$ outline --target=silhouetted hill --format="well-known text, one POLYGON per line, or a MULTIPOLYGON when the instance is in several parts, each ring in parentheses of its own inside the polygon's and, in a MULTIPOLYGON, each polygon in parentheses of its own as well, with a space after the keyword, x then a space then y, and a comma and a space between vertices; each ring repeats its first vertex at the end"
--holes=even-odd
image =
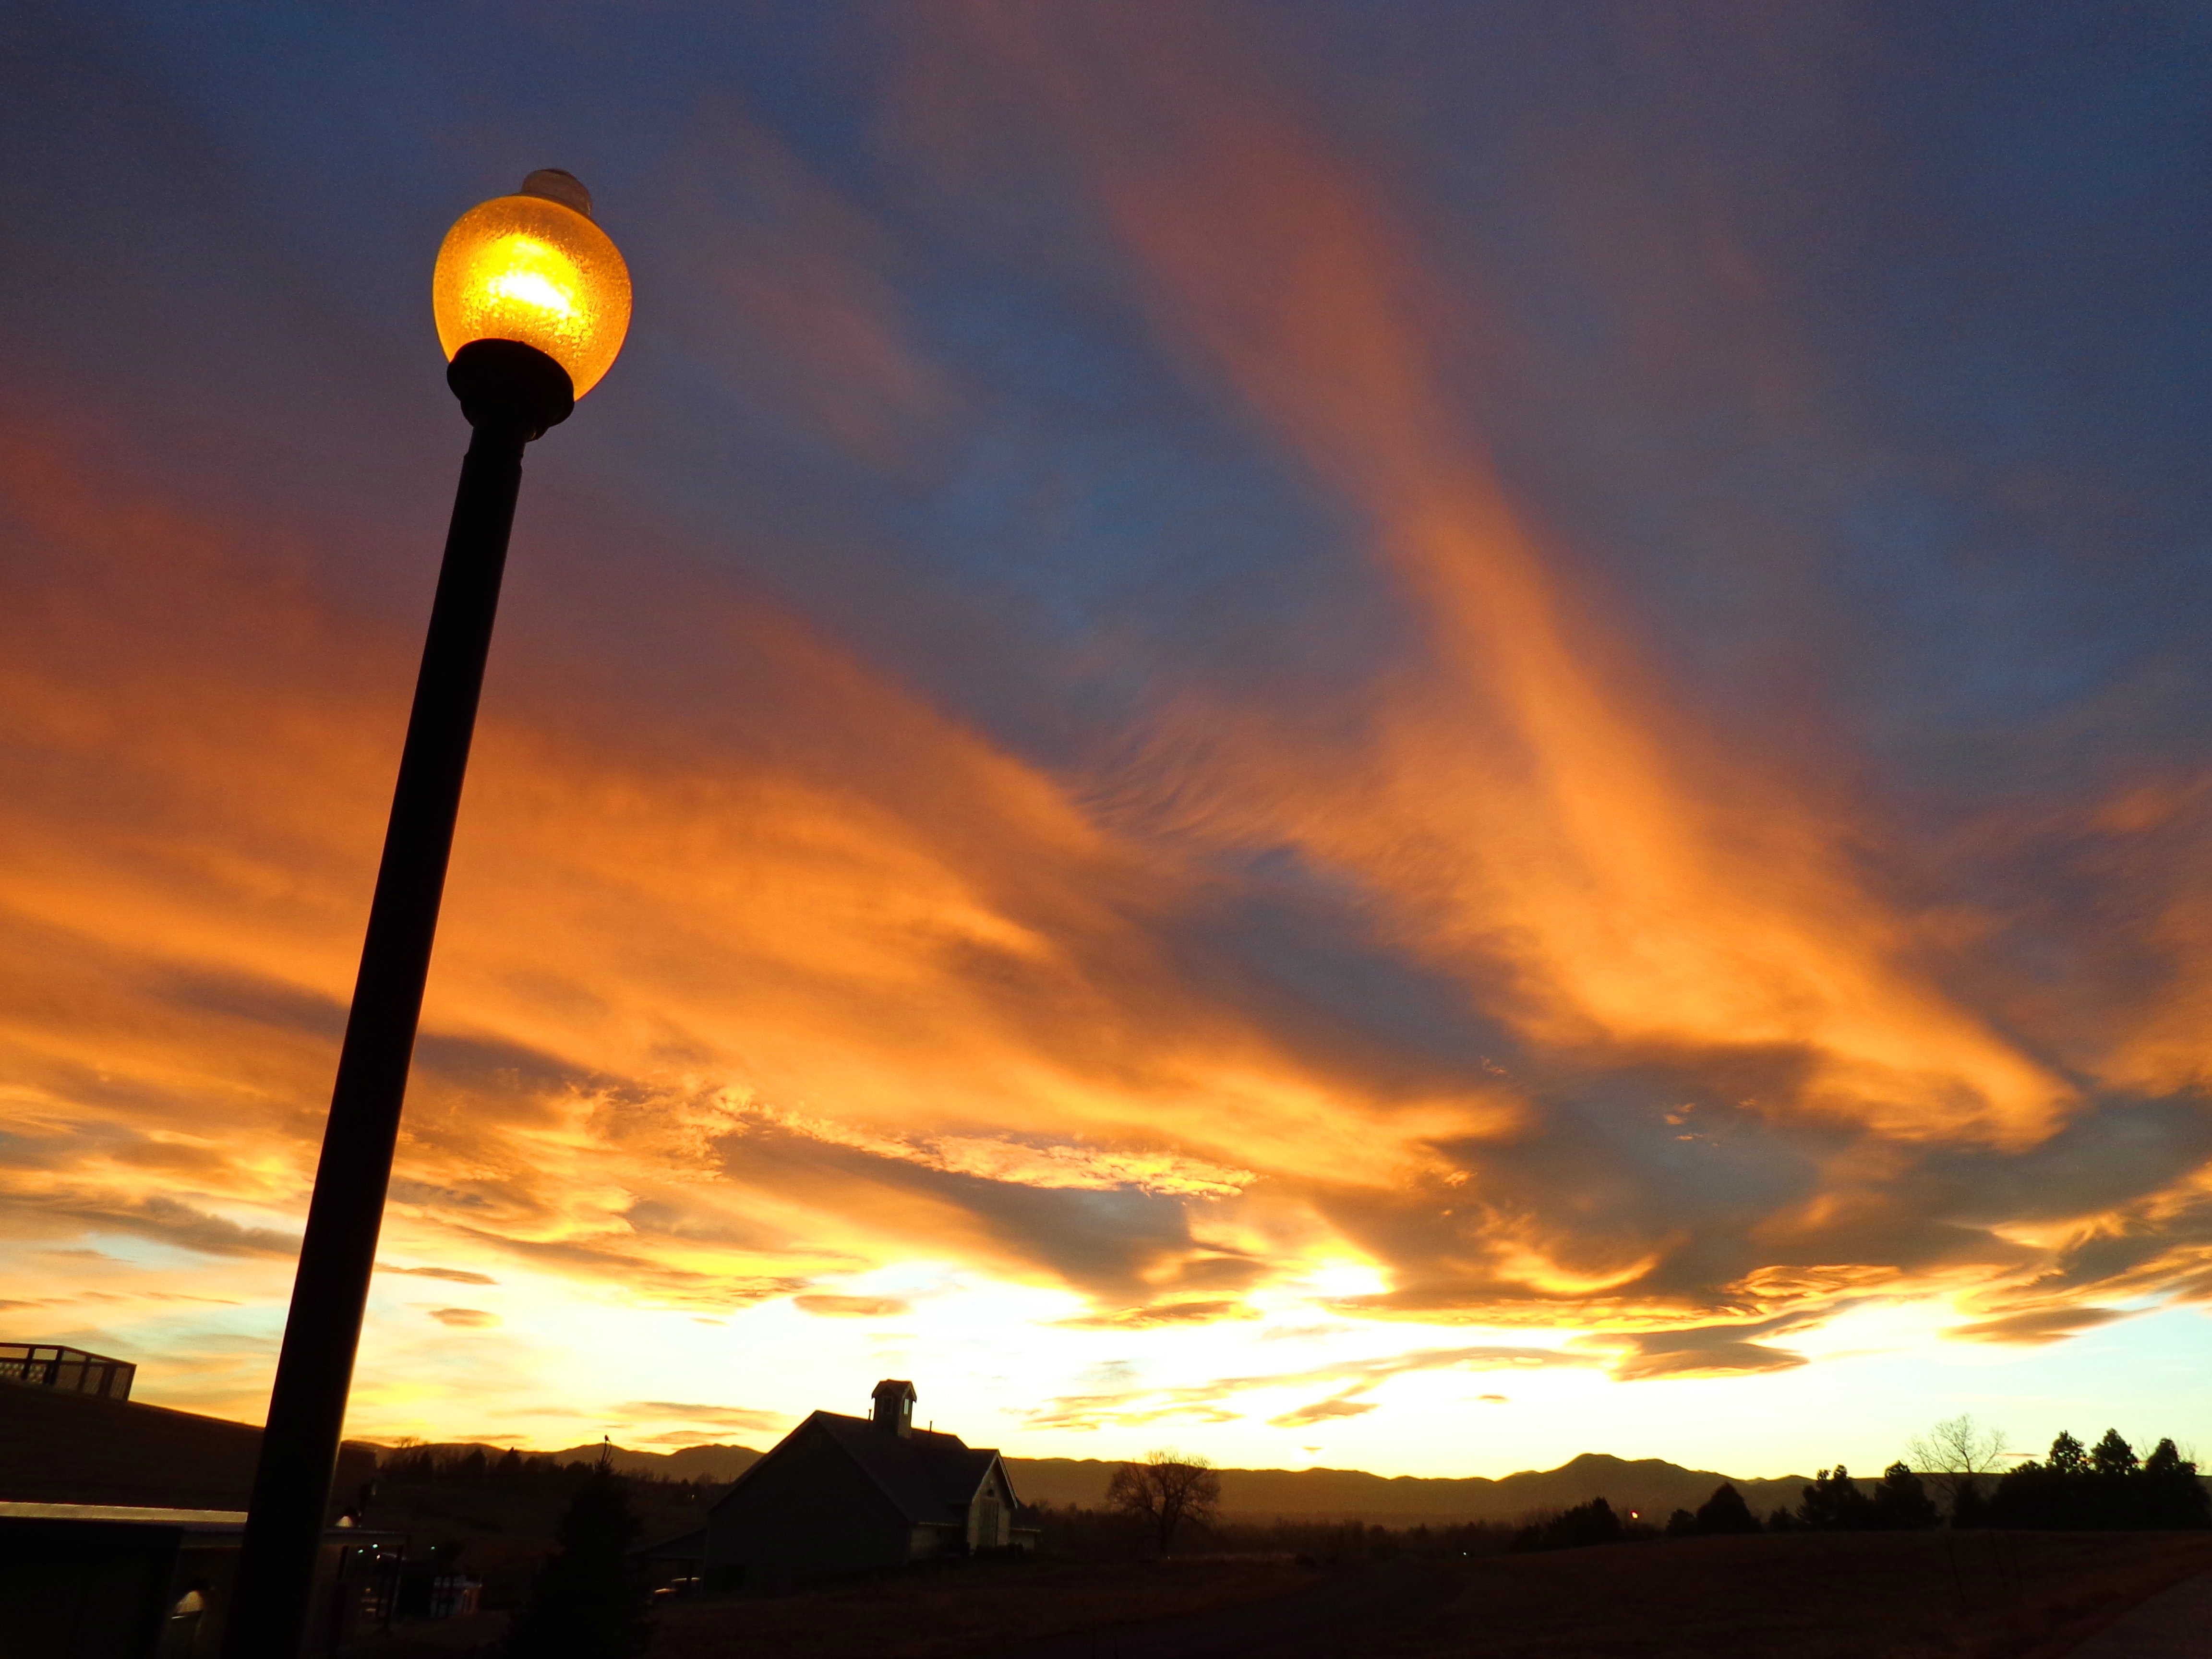
MULTIPOLYGON (((710 1480, 726 1483, 734 1480, 763 1455, 761 1451, 740 1445, 726 1443, 702 1443, 664 1454, 616 1449, 615 1462, 625 1473, 657 1474, 664 1478, 710 1480)), ((578 1457, 596 1456, 596 1449, 586 1447, 556 1454, 564 1462, 578 1457)))
MULTIPOLYGON (((1583 1454, 1553 1471, 1523 1471, 1498 1479, 1384 1477, 1352 1469, 1221 1469, 1223 1511, 1247 1520, 1283 1517, 1348 1519, 1397 1526, 1460 1521, 1510 1522, 1534 1510, 1561 1510, 1602 1495, 1618 1510, 1639 1510, 1646 1518, 1663 1519, 1675 1507, 1695 1509, 1725 1480, 1734 1483, 1756 1513, 1798 1504, 1807 1476, 1747 1479, 1688 1469, 1656 1459, 1626 1460, 1602 1454, 1583 1454)), ((1007 1464, 1018 1493, 1024 1502, 1099 1507, 1115 1463, 1092 1460, 1008 1458, 1007 1464)))
MULTIPOLYGON (((619 1473, 675 1480, 702 1480, 726 1483, 733 1480, 763 1455, 760 1451, 737 1444, 702 1443, 665 1454, 615 1446, 611 1455, 619 1473)), ((474 1449, 495 1461, 505 1454, 507 1447, 483 1443, 438 1443, 406 1448, 408 1451, 429 1450, 441 1459, 463 1457, 474 1449)), ((600 1444, 594 1443, 550 1452, 525 1454, 532 1457, 549 1457, 557 1462, 594 1462, 600 1454, 600 1444)), ((379 1446, 380 1458, 387 1460, 402 1449, 379 1446)))

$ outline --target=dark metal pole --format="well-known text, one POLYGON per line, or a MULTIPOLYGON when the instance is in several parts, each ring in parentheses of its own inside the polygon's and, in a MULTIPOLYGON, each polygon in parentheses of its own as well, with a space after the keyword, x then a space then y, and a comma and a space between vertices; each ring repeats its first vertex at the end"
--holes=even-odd
POLYGON ((521 473, 523 447, 572 408, 567 374, 548 356, 512 342, 478 342, 458 353, 448 375, 476 430, 461 472, 338 1068, 253 1487, 240 1566, 226 1623, 229 1659, 297 1659, 310 1607, 333 1475, 521 473))

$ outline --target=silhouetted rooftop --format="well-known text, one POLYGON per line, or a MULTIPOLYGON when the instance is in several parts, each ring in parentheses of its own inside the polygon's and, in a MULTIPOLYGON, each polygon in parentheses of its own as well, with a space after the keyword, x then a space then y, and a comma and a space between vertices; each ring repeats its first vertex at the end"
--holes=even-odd
POLYGON ((911 1522, 942 1523, 974 1498, 998 1454, 995 1449, 970 1448, 956 1435, 918 1429, 894 1435, 866 1419, 817 1411, 788 1437, 793 1441, 811 1427, 829 1437, 853 1458, 911 1522))

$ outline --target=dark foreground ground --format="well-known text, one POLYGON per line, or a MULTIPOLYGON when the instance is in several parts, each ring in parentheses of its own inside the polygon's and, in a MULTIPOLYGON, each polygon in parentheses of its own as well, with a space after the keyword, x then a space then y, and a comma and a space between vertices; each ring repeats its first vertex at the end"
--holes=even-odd
MULTIPOLYGON (((922 1571, 866 1584, 778 1597, 684 1600, 664 1607, 649 1659, 1226 1659, 1247 1654, 1276 1659, 2055 1659, 2160 1588, 2212 1569, 2212 1534, 2005 1534, 1972 1533, 1711 1539, 1456 1561, 1405 1559, 1338 1569, 1301 1568, 1287 1562, 1187 1561, 1162 1564, 976 1564, 922 1571)), ((419 1659, 461 1654, 495 1640, 505 1619, 491 1614, 362 1647, 361 1659, 419 1659)))
MULTIPOLYGON (((361 1516, 364 1526, 406 1534, 410 1558, 418 1559, 439 1551, 453 1551, 457 1568, 481 1580, 486 1606, 509 1609, 524 1597, 539 1565, 554 1548, 560 1519, 581 1477, 514 1482, 492 1480, 417 1481, 380 1473, 374 1497, 361 1516)), ((655 1481, 632 1482, 629 1496, 643 1538, 657 1539, 696 1528, 704 1507, 702 1494, 692 1487, 655 1481)))
POLYGON ((2126 1610, 2167 1584, 2212 1570, 2212 1538, 2203 1534, 2042 1534, 1970 1533, 1790 1536, 1699 1540, 1472 1562, 1451 1595, 1433 1609, 1398 1622, 1372 1642, 1285 1649, 1299 1656, 1374 1655, 1376 1659, 1648 1656, 1652 1659, 2056 1659, 2126 1610))

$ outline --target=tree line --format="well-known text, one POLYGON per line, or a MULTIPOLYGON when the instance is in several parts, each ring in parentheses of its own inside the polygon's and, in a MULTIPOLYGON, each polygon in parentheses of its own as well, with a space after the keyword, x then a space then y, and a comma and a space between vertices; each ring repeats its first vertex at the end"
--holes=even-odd
MULTIPOLYGON (((552 1490, 566 1496, 601 1472, 600 1462, 578 1458, 564 1462, 548 1455, 520 1453, 514 1448, 495 1456, 483 1447, 437 1448, 404 1442, 378 1455, 377 1475, 380 1485, 469 1486, 511 1491, 552 1490)), ((704 1497, 720 1492, 728 1482, 641 1473, 622 1474, 614 1478, 704 1497)))
POLYGON ((1510 1528, 1484 1523, 1399 1531, 1354 1522, 1224 1522, 1219 1515, 1220 1479, 1205 1458, 1163 1449, 1114 1472, 1103 1511, 1078 1508, 1036 1510, 1047 1553, 1092 1556, 1142 1548, 1164 1554, 1194 1533, 1212 1548, 1267 1548, 1332 1560, 1403 1553, 1474 1554, 1499 1548, 1540 1551, 1634 1541, 1759 1533, 1911 1531, 1940 1528, 2069 1530, 2156 1530, 2212 1527, 2212 1507, 2195 1464, 2167 1437, 2143 1458, 2113 1429, 2092 1449, 2063 1431, 2043 1459, 2014 1457, 2000 1434, 1964 1416, 1936 1425, 1874 1480, 1857 1479, 1842 1464, 1820 1469, 1796 1503, 1758 1516, 1732 1483, 1723 1482, 1697 1510, 1677 1509, 1661 1524, 1617 1510, 1603 1496, 1510 1528))
POLYGON ((2171 1437, 2160 1439, 2148 1457, 2140 1457, 2117 1430, 2109 1430, 2093 1449, 2062 1431, 2045 1459, 2011 1460, 2000 1436, 1978 1429, 1969 1416, 1942 1424, 1912 1448, 1922 1471, 1899 1459, 1871 1482, 1853 1478, 1844 1465, 1821 1469, 1795 1506, 1778 1507, 1761 1520, 1731 1483, 1723 1483, 1698 1510, 1675 1510, 1662 1527, 1619 1514, 1602 1496, 1555 1515, 1537 1517, 1515 1533, 1512 1548, 1547 1550, 1658 1539, 1757 1533, 1907 1531, 1942 1527, 2083 1531, 2198 1528, 2212 1525, 2212 1505, 2194 1462, 2182 1455, 2171 1437))
POLYGON ((2203 1528, 2212 1523, 2212 1508, 2194 1462, 2182 1456, 2172 1438, 2162 1438, 2147 1458, 2140 1459, 2117 1431, 2110 1431, 2088 1451, 2070 1433, 2061 1432, 2045 1460, 2024 1462, 1999 1478, 1985 1499, 1972 1482, 1960 1492, 1952 1524, 2066 1530, 2124 1530, 2203 1528))
MULTIPOLYGON (((1504 1522, 1474 1522, 1391 1527, 1360 1520, 1275 1517, 1261 1520, 1217 1515, 1203 1522, 1186 1521, 1174 1536, 1173 1553, 1279 1557, 1316 1565, 1413 1558, 1455 1558, 1498 1553, 1508 1548, 1514 1529, 1504 1522)), ((1099 1507, 1046 1503, 1024 1508, 1024 1522, 1039 1528, 1039 1556, 1059 1560, 1120 1560, 1158 1553, 1157 1534, 1124 1513, 1099 1507)))

